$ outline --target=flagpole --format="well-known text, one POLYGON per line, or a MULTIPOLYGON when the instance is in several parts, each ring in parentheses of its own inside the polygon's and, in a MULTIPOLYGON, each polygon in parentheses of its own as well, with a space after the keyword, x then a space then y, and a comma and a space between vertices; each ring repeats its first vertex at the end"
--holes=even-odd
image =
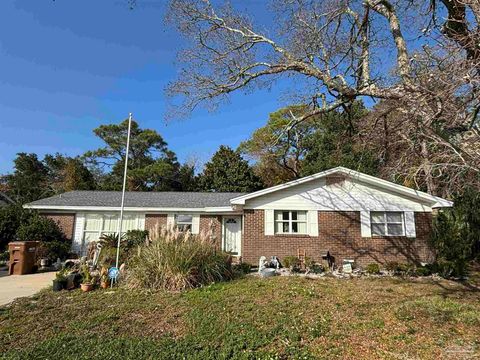
POLYGON ((123 217, 126 185, 127 171, 129 151, 130 136, 131 128, 132 117, 132 113, 129 113, 128 126, 127 139, 125 159, 124 175, 123 180, 123 184, 121 202, 120 215, 118 227, 119 231, 118 236, 117 246, 116 259, 116 267, 118 270, 119 264, 119 257, 122 232, 123 217))

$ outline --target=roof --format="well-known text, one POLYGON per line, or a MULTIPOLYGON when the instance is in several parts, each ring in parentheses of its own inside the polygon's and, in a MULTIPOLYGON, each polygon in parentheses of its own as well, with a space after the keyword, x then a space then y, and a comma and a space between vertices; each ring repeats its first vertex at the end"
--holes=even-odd
MULTIPOLYGON (((125 208, 157 209, 180 209, 185 208, 202 210, 206 208, 215 208, 230 207, 230 200, 246 193, 196 192, 126 192, 125 197, 125 208)), ((72 191, 66 193, 35 201, 25 205, 26 208, 47 209, 61 209, 66 210, 87 209, 119 209, 121 202, 121 191, 72 191)))
POLYGON ((382 189, 387 190, 425 202, 431 203, 431 208, 445 207, 449 207, 453 206, 453 202, 429 194, 400 185, 369 175, 343 167, 337 167, 331 169, 298 179, 279 185, 247 194, 241 195, 231 200, 231 205, 244 205, 246 200, 247 200, 285 189, 314 180, 322 178, 329 175, 338 174, 344 175, 350 178, 356 179, 364 183, 376 186, 382 189))

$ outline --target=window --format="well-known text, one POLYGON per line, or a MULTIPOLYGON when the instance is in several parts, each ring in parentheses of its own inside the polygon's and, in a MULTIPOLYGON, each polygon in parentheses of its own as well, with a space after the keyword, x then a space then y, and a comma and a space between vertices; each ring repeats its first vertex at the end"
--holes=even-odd
POLYGON ((192 226, 193 216, 191 215, 182 214, 179 214, 175 215, 175 223, 177 227, 180 231, 192 231, 192 226))
POLYGON ((307 211, 275 211, 275 233, 282 234, 307 234, 307 211))
MULTIPOLYGON (((119 213, 105 213, 101 214, 97 213, 89 213, 85 215, 85 223, 83 235, 83 241, 81 250, 82 254, 86 251, 89 242, 99 240, 102 234, 107 234, 118 233, 119 213)), ((122 224, 122 234, 130 230, 139 229, 138 217, 134 214, 124 214, 122 224)))
POLYGON ((404 217, 402 212, 371 212, 371 229, 372 235, 377 236, 404 236, 404 217))

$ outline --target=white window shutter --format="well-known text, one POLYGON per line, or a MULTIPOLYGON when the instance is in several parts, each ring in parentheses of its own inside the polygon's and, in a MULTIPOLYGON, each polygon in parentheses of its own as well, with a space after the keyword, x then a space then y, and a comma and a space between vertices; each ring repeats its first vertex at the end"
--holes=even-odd
POLYGON ((318 236, 319 232, 318 219, 318 212, 315 210, 310 210, 312 211, 308 211, 308 224, 309 230, 308 232, 310 236, 318 236))
POLYGON ((406 237, 408 237, 412 238, 416 237, 415 220, 415 215, 413 211, 407 211, 409 212, 404 212, 405 228, 405 233, 406 237))
POLYGON ((167 215, 167 228, 170 228, 174 226, 175 224, 175 215, 170 213, 168 214, 167 215))
POLYGON ((192 216, 192 234, 199 234, 200 230, 200 215, 198 214, 192 216))
POLYGON ((72 241, 72 251, 77 253, 81 251, 83 237, 83 233, 85 225, 85 214, 83 213, 77 213, 75 217, 75 221, 74 234, 72 241))
POLYGON ((370 212, 368 211, 360 211, 361 232, 361 237, 371 237, 371 229, 370 212))
POLYGON ((274 225, 274 210, 273 210, 268 209, 264 210, 265 230, 265 235, 273 235, 275 234, 274 225))

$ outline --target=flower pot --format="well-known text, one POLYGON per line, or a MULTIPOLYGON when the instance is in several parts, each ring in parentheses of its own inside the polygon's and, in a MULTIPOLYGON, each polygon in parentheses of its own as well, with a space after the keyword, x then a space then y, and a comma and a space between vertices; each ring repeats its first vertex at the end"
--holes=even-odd
POLYGON ((53 283, 52 286, 53 291, 55 292, 63 290, 65 286, 65 282, 60 280, 53 280, 52 283, 53 283))
POLYGON ((50 264, 50 263, 49 259, 45 258, 42 258, 40 261, 40 266, 43 268, 45 268, 49 266, 50 264))
POLYGON ((109 282, 107 281, 102 281, 100 284, 101 288, 103 289, 107 289, 109 286, 109 282))
POLYGON ((93 290, 93 284, 89 283, 82 283, 81 286, 81 290, 84 292, 88 292, 92 290, 93 290))

